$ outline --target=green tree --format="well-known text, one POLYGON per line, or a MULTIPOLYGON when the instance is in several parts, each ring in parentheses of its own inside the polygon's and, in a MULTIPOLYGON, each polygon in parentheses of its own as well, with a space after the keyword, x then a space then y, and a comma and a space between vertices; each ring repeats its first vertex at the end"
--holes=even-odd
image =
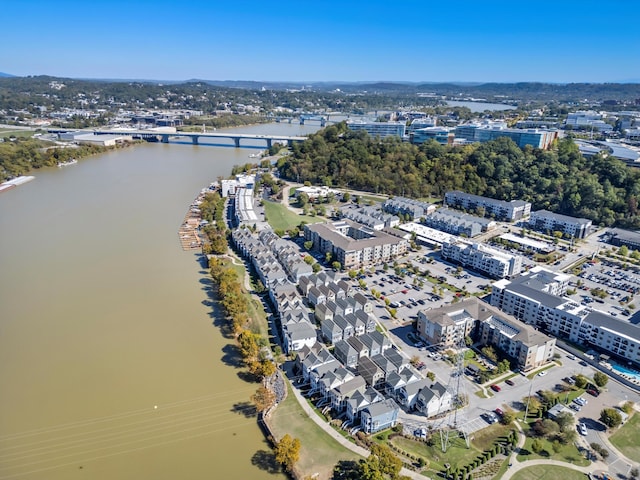
POLYGON ((275 450, 275 457, 277 462, 288 472, 292 472, 294 465, 299 459, 300 449, 301 447, 300 440, 296 438, 292 438, 289 434, 285 434, 280 441, 276 443, 275 450))
POLYGON ((538 439, 534 439, 531 445, 531 448, 534 453, 539 454, 543 451, 544 446, 542 442, 538 439))
POLYGON ((606 374, 598 371, 594 373, 593 378, 595 384, 599 387, 604 387, 607 383, 609 378, 606 374))
POLYGON ((566 413, 561 413, 556 416, 555 420, 559 427, 562 432, 573 429, 575 422, 575 418, 571 413, 565 412, 566 413))
POLYGON ((313 247, 313 242, 311 241, 305 241, 303 245, 306 250, 308 251, 312 249, 313 247))
POLYGON ((501 423, 504 425, 510 425, 514 421, 516 417, 514 412, 509 411, 505 411, 502 416, 501 419, 501 423))
POLYGON ((577 375, 575 379, 575 386, 578 388, 585 388, 589 381, 585 376, 581 375, 577 375))
POLYGON ((402 466, 402 462, 393 452, 388 446, 375 443, 370 448, 371 453, 367 459, 362 462, 361 467, 361 479, 366 480, 381 480, 388 477, 392 479, 398 479, 402 466))
POLYGON ((604 408, 600 413, 600 421, 608 427, 611 428, 615 428, 619 426, 622 422, 622 417, 620 413, 616 409, 610 408, 604 408))

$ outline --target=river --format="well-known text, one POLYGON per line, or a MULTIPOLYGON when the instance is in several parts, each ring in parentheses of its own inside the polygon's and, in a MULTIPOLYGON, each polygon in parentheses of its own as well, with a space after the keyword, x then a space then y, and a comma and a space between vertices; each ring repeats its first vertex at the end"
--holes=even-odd
MULTIPOLYGON (((145 144, 85 159, 74 165, 33 171, 36 180, 0 194, 0 479, 204 479, 285 478, 267 472, 262 463, 269 448, 253 416, 244 416, 247 401, 258 386, 241 380, 231 341, 216 328, 208 271, 198 263, 198 256, 181 250, 177 231, 192 200, 201 189, 220 176, 228 176, 233 165, 246 163, 257 149, 183 144, 145 144)), ((300 135, 317 130, 320 126, 283 123, 232 129, 244 133, 300 135)))
POLYGON ((446 101, 448 106, 462 107, 466 107, 470 109, 472 113, 481 113, 486 110, 493 111, 498 111, 513 110, 517 108, 517 107, 511 105, 505 104, 482 102, 468 101, 446 101))

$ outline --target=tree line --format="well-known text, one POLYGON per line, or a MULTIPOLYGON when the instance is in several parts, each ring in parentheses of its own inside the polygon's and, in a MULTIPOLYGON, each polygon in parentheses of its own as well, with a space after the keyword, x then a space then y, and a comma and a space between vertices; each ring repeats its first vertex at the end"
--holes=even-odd
POLYGON ((324 128, 303 142, 292 145, 292 154, 279 160, 278 167, 281 177, 295 181, 374 192, 379 194, 398 195, 419 198, 443 197, 446 191, 455 190, 507 201, 518 199, 531 202, 534 210, 545 209, 562 214, 591 219, 595 224, 640 228, 638 201, 640 197, 640 171, 629 167, 619 160, 600 154, 588 159, 581 154, 576 144, 570 139, 559 139, 550 150, 541 150, 527 146, 521 150, 511 139, 504 137, 488 142, 461 146, 445 146, 433 141, 418 146, 402 141, 399 137, 375 138, 362 131, 350 131, 344 122, 324 128))
POLYGON ((120 147, 105 147, 97 145, 71 145, 66 148, 53 147, 51 143, 32 138, 4 138, 0 145, 0 182, 22 175, 26 175, 34 169, 53 166, 75 159, 80 159, 120 147))

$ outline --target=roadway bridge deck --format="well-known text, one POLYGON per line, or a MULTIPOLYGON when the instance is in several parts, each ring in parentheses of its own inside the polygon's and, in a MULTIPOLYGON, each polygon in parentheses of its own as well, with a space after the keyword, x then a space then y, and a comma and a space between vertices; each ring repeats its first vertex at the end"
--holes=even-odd
MULTIPOLYGON (((200 138, 226 138, 231 139, 235 142, 235 147, 240 147, 241 140, 265 140, 268 149, 274 142, 285 143, 290 146, 295 142, 303 142, 308 137, 300 136, 274 135, 244 134, 229 132, 162 132, 146 130, 87 130, 86 133, 92 133, 96 135, 130 135, 134 138, 150 140, 155 138, 163 143, 168 143, 170 137, 186 137, 191 139, 194 145, 198 144, 200 138)), ((50 129, 48 133, 63 133, 75 130, 55 129, 50 129)))

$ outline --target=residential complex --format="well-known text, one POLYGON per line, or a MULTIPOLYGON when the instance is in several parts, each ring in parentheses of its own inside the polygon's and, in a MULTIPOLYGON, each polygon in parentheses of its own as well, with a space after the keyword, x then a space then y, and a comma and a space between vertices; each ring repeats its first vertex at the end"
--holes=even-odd
POLYGON ((537 267, 527 274, 513 280, 500 280, 492 285, 491 304, 503 311, 554 336, 590 347, 594 347, 640 366, 640 326, 618 319, 562 296, 566 291, 569 275, 559 274, 537 267))
POLYGON ((394 197, 383 202, 382 207, 383 210, 390 213, 408 215, 414 219, 419 219, 427 216, 435 212, 437 207, 433 204, 404 197, 394 197))
POLYGON ((531 213, 528 223, 531 228, 543 232, 553 232, 558 231, 568 236, 576 238, 585 238, 590 232, 592 225, 592 221, 585 218, 578 218, 559 214, 544 210, 539 210, 531 213))
POLYGON ((466 193, 461 191, 450 191, 445 193, 445 204, 454 207, 477 212, 481 208, 485 215, 494 217, 499 220, 512 221, 520 219, 529 215, 531 211, 531 203, 520 200, 504 201, 466 193))
POLYGON ((313 248, 323 253, 331 253, 334 259, 338 261, 343 268, 347 269, 376 264, 388 261, 406 252, 410 243, 397 231, 386 229, 381 231, 373 229, 349 220, 343 220, 338 222, 304 225, 304 232, 305 240, 313 242, 313 248))
POLYGON ((551 360, 555 351, 555 339, 536 330, 532 327, 474 297, 459 303, 437 309, 420 311, 418 315, 417 328, 419 335, 433 345, 439 344, 446 347, 454 347, 463 343, 465 338, 470 336, 481 345, 490 345, 496 347, 513 360, 516 366, 524 372, 545 364, 551 360))
POLYGON ((491 230, 497 226, 496 222, 490 219, 472 215, 444 207, 439 209, 424 219, 424 224, 429 227, 456 235, 464 235, 468 237, 473 237, 478 235, 483 232, 491 230))
POLYGON ((516 276, 522 271, 522 257, 490 247, 459 238, 443 243, 441 254, 444 259, 451 261, 485 274, 494 278, 502 278, 516 276))

